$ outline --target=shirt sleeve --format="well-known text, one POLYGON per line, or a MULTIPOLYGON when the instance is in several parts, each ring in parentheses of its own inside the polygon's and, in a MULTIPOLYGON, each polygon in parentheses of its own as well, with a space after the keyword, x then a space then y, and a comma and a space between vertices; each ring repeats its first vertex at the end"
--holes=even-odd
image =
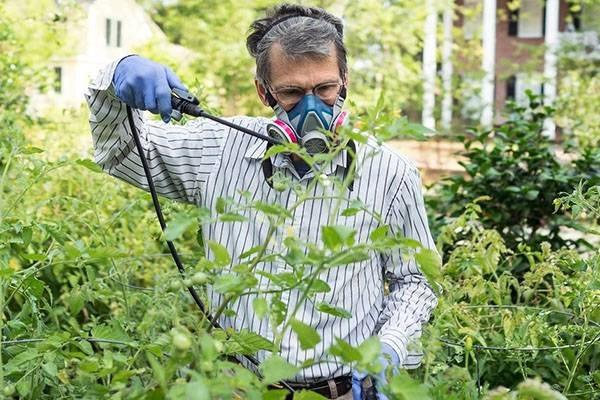
MULTIPOLYGON (((196 203, 203 184, 220 160, 225 139, 226 130, 215 122, 199 118, 182 125, 167 124, 161 121, 147 120, 141 110, 132 109, 135 125, 157 192, 166 197, 185 202, 196 203)), ((147 181, 137 149, 131 132, 126 110, 126 105, 115 96, 112 80, 119 59, 102 69, 95 80, 90 84, 85 94, 90 111, 89 119, 94 147, 94 160, 109 174, 145 190, 149 190, 147 181)))
MULTIPOLYGON (((390 253, 382 255, 384 266, 389 283, 390 294, 384 299, 384 307, 378 322, 380 340, 393 348, 397 353, 404 368, 415 368, 419 366, 423 355, 421 351, 408 344, 417 343, 421 335, 422 327, 429 320, 431 312, 437 303, 435 294, 416 264, 414 258, 403 257, 400 249, 390 253)), ((437 251, 429 229, 421 188, 421 181, 419 173, 415 166, 409 165, 405 170, 395 190, 389 211, 386 217, 392 234, 400 234, 407 238, 415 239, 425 247, 437 251)))

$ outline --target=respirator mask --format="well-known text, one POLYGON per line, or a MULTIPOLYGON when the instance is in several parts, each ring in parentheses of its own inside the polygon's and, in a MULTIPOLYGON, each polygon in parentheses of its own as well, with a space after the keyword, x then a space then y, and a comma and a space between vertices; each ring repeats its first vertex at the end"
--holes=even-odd
POLYGON ((269 103, 275 112, 277 118, 268 124, 267 131, 269 136, 284 143, 296 143, 305 148, 310 155, 327 152, 333 135, 339 127, 344 125, 347 120, 347 112, 342 110, 346 95, 346 89, 343 84, 335 83, 327 83, 315 87, 312 94, 306 94, 300 88, 282 90, 278 92, 267 90, 266 96, 269 103), (329 105, 322 99, 335 98, 333 105, 329 105), (285 111, 284 104, 295 104, 289 111, 285 111))

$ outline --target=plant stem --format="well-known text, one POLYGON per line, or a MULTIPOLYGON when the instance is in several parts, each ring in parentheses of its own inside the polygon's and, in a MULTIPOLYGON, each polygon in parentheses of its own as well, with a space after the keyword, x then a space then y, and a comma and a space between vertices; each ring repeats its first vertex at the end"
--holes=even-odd
POLYGON ((3 279, 0 283, 0 387, 4 388, 4 369, 2 355, 2 342, 3 336, 2 334, 4 326, 4 287, 4 283, 3 279))
MULTIPOLYGON (((271 220, 270 224, 266 235, 265 242, 249 267, 249 272, 253 271, 261 260, 264 255, 273 235, 276 230, 275 225, 271 220)), ((211 323, 207 329, 209 334, 217 321, 218 323, 218 319, 224 311, 229 303, 234 299, 240 297, 240 295, 230 294, 231 295, 226 295, 214 314, 211 319, 211 323)))
POLYGON ((7 174, 14 154, 12 150, 11 152, 8 156, 8 158, 3 171, 2 175, 0 179, 0 222, 1 224, 4 214, 3 209, 4 203, 3 199, 5 198, 4 193, 4 186, 6 179, 7 174))

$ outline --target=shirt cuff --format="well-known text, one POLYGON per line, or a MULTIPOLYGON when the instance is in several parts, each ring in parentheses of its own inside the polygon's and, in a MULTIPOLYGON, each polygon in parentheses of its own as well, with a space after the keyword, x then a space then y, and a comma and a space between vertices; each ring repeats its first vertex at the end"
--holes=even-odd
POLYGON ((384 332, 379 334, 379 336, 383 351, 388 350, 393 350, 395 353, 397 362, 396 366, 401 366, 404 362, 407 357, 408 351, 408 345, 409 339, 399 330, 393 328, 389 328, 384 332))

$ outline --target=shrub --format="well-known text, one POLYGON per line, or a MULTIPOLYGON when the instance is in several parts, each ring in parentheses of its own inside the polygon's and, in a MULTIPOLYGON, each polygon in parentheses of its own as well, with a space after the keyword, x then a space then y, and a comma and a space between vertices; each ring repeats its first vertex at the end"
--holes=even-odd
POLYGON ((465 206, 479 199, 486 199, 481 205, 482 211, 479 217, 484 226, 498 231, 503 237, 507 247, 514 249, 524 244, 536 249, 543 242, 549 243, 554 250, 566 245, 574 246, 587 244, 583 239, 572 240, 565 235, 562 228, 572 225, 562 209, 555 212, 554 199, 565 192, 570 192, 582 181, 587 188, 600 183, 600 151, 590 148, 579 154, 567 154, 569 160, 560 160, 557 155, 559 148, 543 134, 544 120, 552 116, 552 108, 542 105, 539 97, 529 93, 527 106, 520 106, 513 102, 508 104, 508 116, 506 121, 494 129, 474 131, 464 137, 465 151, 460 155, 465 159, 461 162, 466 174, 448 177, 436 186, 427 200, 430 209, 439 214, 432 216, 431 222, 436 233, 452 218, 462 214, 465 206))

